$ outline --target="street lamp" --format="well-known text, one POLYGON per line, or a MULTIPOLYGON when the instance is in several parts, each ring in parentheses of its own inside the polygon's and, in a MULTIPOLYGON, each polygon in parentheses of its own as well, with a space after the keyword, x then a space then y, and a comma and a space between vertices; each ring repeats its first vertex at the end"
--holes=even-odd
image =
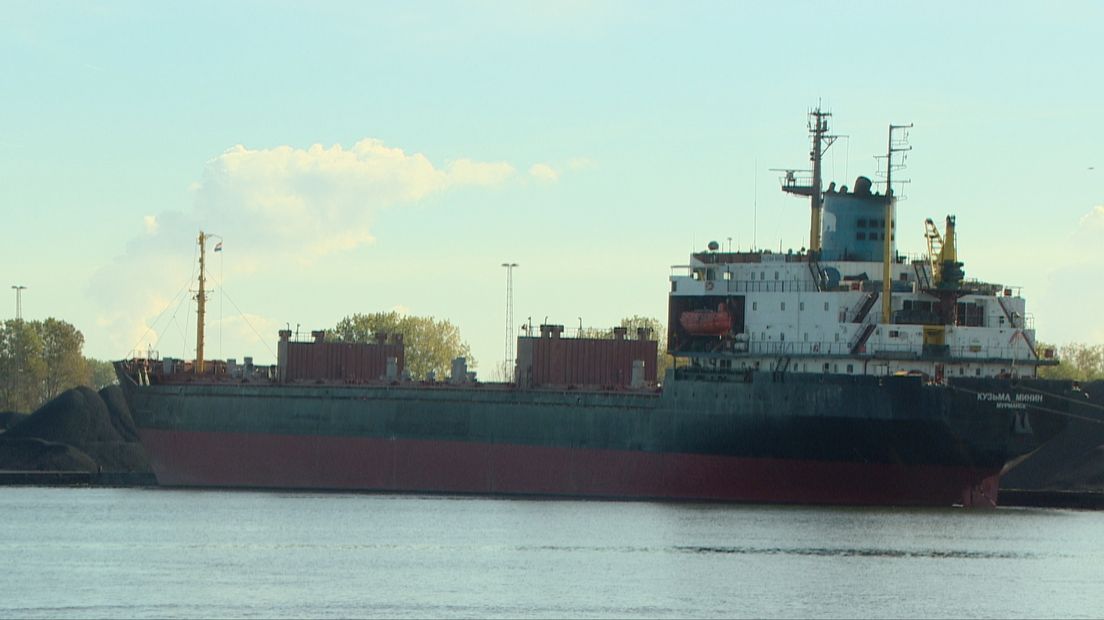
POLYGON ((16 293, 16 320, 22 320, 21 299, 21 294, 23 290, 27 289, 27 287, 22 285, 14 285, 11 287, 16 293))
POLYGON ((506 269, 507 280, 506 295, 506 316, 505 351, 503 367, 503 377, 508 382, 513 382, 514 343, 513 328, 513 292, 512 275, 513 269, 519 266, 517 263, 505 262, 500 265, 506 269))

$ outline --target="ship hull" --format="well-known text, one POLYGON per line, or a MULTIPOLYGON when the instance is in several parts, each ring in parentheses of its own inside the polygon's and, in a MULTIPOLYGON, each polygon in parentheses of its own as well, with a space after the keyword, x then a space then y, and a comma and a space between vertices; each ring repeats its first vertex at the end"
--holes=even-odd
MULTIPOLYGON (((957 389, 927 385, 917 378, 834 377, 749 373, 670 382, 662 394, 388 386, 358 386, 124 385, 144 445, 159 483, 165 486, 308 489, 634 499, 874 505, 996 504, 996 478, 1006 463, 1029 452, 1062 427, 1058 421, 1016 401, 1016 388, 1006 382, 962 383, 957 389)), ((1060 400, 1032 405, 1062 407, 1060 400)))
POLYGON ((1000 470, 965 467, 857 463, 670 453, 656 453, 450 441, 146 430, 141 437, 151 455, 158 483, 166 486, 300 489, 522 496, 867 505, 948 505, 976 503, 976 491, 993 500, 978 486, 1000 470))

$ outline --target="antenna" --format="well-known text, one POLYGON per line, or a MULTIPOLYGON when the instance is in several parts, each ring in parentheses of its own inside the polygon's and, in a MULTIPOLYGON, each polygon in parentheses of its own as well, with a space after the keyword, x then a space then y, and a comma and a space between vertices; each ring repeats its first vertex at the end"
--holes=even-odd
POLYGON ((810 233, 809 237, 810 255, 819 252, 821 243, 821 212, 823 204, 822 181, 822 163, 823 155, 840 136, 828 134, 828 118, 832 113, 823 110, 819 102, 815 109, 808 112, 808 130, 812 137, 812 147, 810 151, 810 160, 812 164, 812 170, 783 169, 782 187, 783 191, 796 195, 810 197, 810 233))
POLYGON ((756 240, 757 230, 757 178, 758 162, 755 158, 754 168, 753 187, 753 234, 752 251, 756 250, 757 244, 756 240))
MULTIPOLYGON (((899 163, 895 163, 893 159, 894 154, 910 151, 912 147, 908 143, 908 129, 914 127, 912 123, 905 125, 890 125, 888 133, 887 152, 884 158, 885 164, 884 174, 885 178, 885 202, 883 240, 883 280, 882 303, 882 323, 890 324, 891 306, 891 272, 893 260, 892 253, 894 245, 894 198, 892 186, 892 174, 894 170, 900 170, 905 168, 903 154, 899 163)), ((898 183, 908 183, 906 179, 898 183)))

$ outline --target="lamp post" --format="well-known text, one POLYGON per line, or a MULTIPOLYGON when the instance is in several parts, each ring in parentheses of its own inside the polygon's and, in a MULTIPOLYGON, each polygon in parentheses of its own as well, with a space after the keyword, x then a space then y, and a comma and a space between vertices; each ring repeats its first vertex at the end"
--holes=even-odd
POLYGON ((14 285, 11 287, 16 293, 16 320, 22 320, 21 297, 22 291, 27 289, 27 287, 22 285, 14 285))
POLYGON ((505 351, 503 367, 503 377, 506 382, 513 382, 514 343, 513 330, 513 294, 512 275, 513 269, 519 266, 517 263, 505 262, 500 265, 506 269, 506 310, 505 351))

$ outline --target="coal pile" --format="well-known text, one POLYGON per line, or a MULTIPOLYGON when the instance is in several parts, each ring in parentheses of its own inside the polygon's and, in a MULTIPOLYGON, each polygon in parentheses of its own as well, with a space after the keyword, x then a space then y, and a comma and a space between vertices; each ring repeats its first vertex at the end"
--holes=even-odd
POLYGON ((28 418, 29 414, 22 413, 11 411, 0 412, 0 431, 4 431, 15 426, 17 424, 28 418))
POLYGON ((15 470, 72 470, 114 472, 149 472, 148 460, 138 441, 137 431, 119 386, 109 386, 98 392, 86 387, 77 387, 63 393, 0 435, 0 469, 15 470))
POLYGON ((1002 477, 1001 488, 1037 491, 1072 491, 1096 493, 1104 493, 1104 381, 1085 383, 1081 387, 1086 397, 1085 404, 1072 406, 1071 413, 1079 417, 1069 419, 1067 427, 1056 437, 1002 477))

